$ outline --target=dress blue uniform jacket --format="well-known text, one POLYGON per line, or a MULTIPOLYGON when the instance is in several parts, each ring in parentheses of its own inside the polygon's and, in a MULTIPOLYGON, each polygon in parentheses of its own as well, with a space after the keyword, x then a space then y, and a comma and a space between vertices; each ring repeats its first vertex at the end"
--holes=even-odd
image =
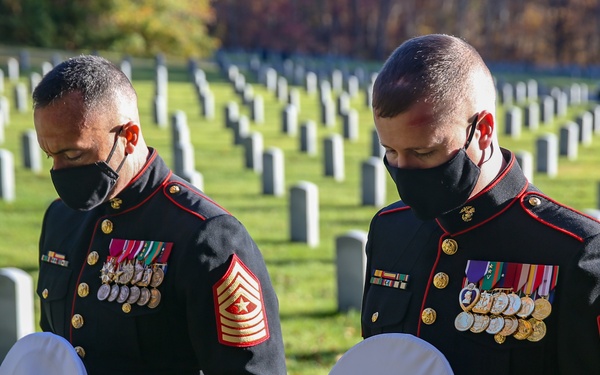
POLYGON ((172 173, 155 151, 151 150, 149 159, 143 170, 117 197, 87 212, 71 210, 60 199, 52 203, 45 214, 40 241, 40 270, 37 292, 41 299, 41 329, 55 333, 69 340, 81 356, 89 374, 197 374, 201 371, 206 374, 286 374, 286 367, 278 311, 278 302, 261 253, 241 223, 200 191, 172 173), (155 308, 98 299, 97 294, 101 284, 101 270, 109 254, 109 247, 112 239, 165 242, 172 245, 163 282, 157 287, 162 297, 155 308), (222 317, 231 316, 231 309, 235 304, 239 289, 222 289, 217 293, 217 287, 224 284, 227 275, 237 275, 233 284, 255 291, 252 302, 242 298, 241 312, 256 311, 255 324, 248 334, 242 327, 227 325, 222 317), (220 301, 219 293, 231 293, 234 299, 220 301), (100 256, 95 264, 90 255, 95 252, 100 256), (233 332, 233 340, 224 335, 233 332))
POLYGON ((413 334, 433 344, 446 356, 456 374, 600 374, 600 222, 548 198, 527 181, 511 153, 503 150, 508 166, 488 187, 460 207, 434 220, 422 221, 416 218, 409 207, 399 201, 379 211, 372 220, 366 249, 367 265, 362 310, 362 333, 365 338, 387 332, 399 332, 413 334), (542 321, 546 324, 546 335, 540 341, 519 340, 509 336, 502 344, 497 343, 492 334, 456 330, 455 319, 462 310, 458 297, 465 282, 465 270, 469 260, 539 265, 555 265, 559 267, 557 283, 552 295, 552 313, 542 321), (377 270, 408 277, 403 289, 381 285, 371 280, 377 270), (456 254, 448 255, 441 249, 445 239, 453 239, 457 245, 456 254), (448 284, 440 289, 434 285, 437 273, 446 273, 448 284), (422 316, 425 310, 429 313, 426 325, 422 316))

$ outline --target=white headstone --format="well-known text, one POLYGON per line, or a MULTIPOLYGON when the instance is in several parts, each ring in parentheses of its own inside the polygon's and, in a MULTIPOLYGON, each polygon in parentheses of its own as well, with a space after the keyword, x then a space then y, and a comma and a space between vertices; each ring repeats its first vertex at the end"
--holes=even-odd
POLYGON ((316 185, 310 182, 302 181, 291 187, 290 192, 290 239, 294 242, 303 242, 312 247, 319 245, 319 200, 318 189, 316 185))
POLYGON ((343 312, 353 309, 357 311, 361 309, 364 281, 366 270, 366 256, 365 249, 367 241, 367 232, 357 230, 353 230, 336 237, 336 275, 338 295, 338 311, 343 312))
POLYGON ((33 281, 30 275, 24 271, 20 269, 10 267, 8 268, 0 268, 0 318, 0 359, 0 363, 14 344, 22 337, 34 332, 34 313, 33 290, 33 281))

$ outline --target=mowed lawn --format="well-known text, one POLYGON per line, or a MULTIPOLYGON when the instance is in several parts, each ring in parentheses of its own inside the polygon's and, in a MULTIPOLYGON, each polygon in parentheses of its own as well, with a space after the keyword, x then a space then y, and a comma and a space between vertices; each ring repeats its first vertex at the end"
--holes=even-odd
MULTIPOLYGON (((301 86, 292 86, 300 91, 301 101, 298 124, 311 119, 318 124, 318 152, 313 157, 299 151, 299 136, 288 136, 282 132, 282 110, 285 105, 248 73, 246 77, 257 95, 262 95, 265 103, 265 124, 250 123, 251 131, 262 132, 265 148, 278 147, 284 152, 286 194, 282 197, 262 195, 261 175, 245 168, 243 146, 234 145, 232 131, 225 127, 224 108, 228 102, 237 101, 242 115, 249 116, 249 108, 244 105, 232 86, 214 64, 207 62, 200 65, 206 72, 216 102, 215 119, 209 120, 202 117, 197 96, 182 61, 168 61, 170 65, 168 99, 169 116, 178 109, 186 113, 195 155, 196 169, 204 176, 204 191, 242 221, 263 252, 274 286, 278 293, 289 374, 327 374, 339 356, 360 340, 360 311, 338 312, 337 305, 335 254, 335 238, 351 230, 367 231, 371 217, 381 207, 361 206, 361 163, 370 157, 373 122, 370 109, 366 105, 364 89, 352 101, 352 108, 359 111, 359 138, 355 141, 344 140, 345 162, 345 179, 339 182, 324 176, 323 139, 333 133, 342 134, 342 120, 338 115, 335 127, 326 129, 320 122, 318 94, 308 95, 301 86), (312 182, 319 187, 320 241, 316 248, 290 241, 289 216, 289 188, 302 180, 312 182)), ((42 155, 44 168, 37 175, 23 167, 21 136, 24 131, 33 129, 31 109, 19 114, 13 106, 13 84, 5 77, 4 94, 11 103, 10 124, 4 129, 4 142, 0 136, 0 148, 10 150, 15 156, 16 200, 9 203, 0 201, 0 267, 19 267, 37 279, 37 244, 42 217, 46 207, 56 196, 48 172, 52 163, 42 155)), ((597 207, 600 151, 600 138, 596 134, 590 147, 580 147, 578 161, 559 160, 559 177, 551 178, 535 173, 534 183, 553 198, 581 210, 597 207)), ((154 87, 151 61, 133 60, 133 83, 138 92, 143 133, 148 144, 157 149, 165 160, 172 166, 171 126, 160 127, 153 123, 152 106, 154 87)), ((519 140, 504 136, 504 109, 499 105, 497 120, 502 145, 515 151, 528 150, 535 156, 535 138, 546 132, 558 133, 558 128, 596 103, 570 108, 567 115, 534 131, 523 129, 519 140)), ((387 203, 398 199, 395 188, 387 177, 387 203)), ((562 88, 572 82, 567 79, 548 81, 562 88)), ((20 82, 28 83, 27 77, 22 75, 20 82)), ((39 313, 39 304, 36 298, 36 317, 39 313)), ((0 67, 5 70, 5 62, 0 59, 0 67)))

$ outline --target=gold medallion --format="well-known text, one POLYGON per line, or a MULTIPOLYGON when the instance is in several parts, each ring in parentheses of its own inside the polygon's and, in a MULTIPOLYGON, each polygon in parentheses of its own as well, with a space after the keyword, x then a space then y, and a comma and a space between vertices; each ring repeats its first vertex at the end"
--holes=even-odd
POLYGON ((474 321, 473 325, 470 329, 471 332, 476 333, 480 333, 486 330, 489 325, 490 321, 490 317, 487 315, 478 314, 474 314, 474 321))
POLYGON ((80 283, 78 286, 78 293, 79 297, 83 298, 89 295, 89 285, 86 283, 80 283))
POLYGON ((120 287, 118 298, 117 296, 117 302, 119 303, 123 303, 128 299, 130 292, 129 286, 123 285, 120 287))
POLYGON ((137 302, 137 305, 142 306, 146 305, 149 302, 151 294, 150 290, 144 287, 140 289, 140 296, 137 302))
POLYGON ((164 279, 164 273, 163 269, 159 266, 155 266, 152 275, 150 283, 150 287, 151 286, 155 288, 159 286, 162 283, 164 279))
POLYGON ((422 311, 422 315, 421 317, 424 324, 430 325, 434 323, 436 319, 437 315, 435 310, 431 308, 426 308, 422 311))
POLYGON ((96 264, 99 259, 99 255, 98 252, 94 251, 92 251, 92 252, 88 254, 87 261, 88 264, 92 266, 96 264))
POLYGON ((517 340, 524 340, 528 338, 533 332, 533 328, 530 322, 524 319, 518 319, 518 327, 516 331, 513 335, 517 340))
POLYGON ((101 224, 101 228, 102 232, 106 234, 110 234, 113 230, 113 224, 110 220, 106 219, 104 220, 103 220, 101 224))
POLYGON ((80 328, 84 325, 84 321, 82 315, 78 314, 74 314, 71 320, 72 325, 75 329, 79 329, 80 328))
POLYGON ((107 299, 110 303, 111 302, 115 301, 119 294, 120 290, 119 286, 117 284, 113 284, 110 289, 110 293, 107 299))
POLYGON ((136 285, 142 280, 144 273, 144 267, 142 263, 138 261, 138 262, 135 263, 134 270, 134 275, 131 281, 131 284, 136 285))
POLYGON ((510 301, 508 295, 504 292, 500 292, 494 296, 493 302, 490 311, 491 314, 498 315, 502 314, 507 308, 509 304, 510 301))
POLYGON ((146 287, 150 284, 152 276, 152 272, 153 272, 151 267, 145 267, 142 275, 142 279, 141 280, 137 282, 137 285, 142 287, 146 287))
POLYGON ((528 296, 523 296, 525 297, 521 297, 521 307, 517 313, 516 315, 521 318, 526 318, 533 312, 534 308, 534 301, 528 296))
POLYGON ((492 294, 487 291, 482 291, 478 303, 471 309, 475 313, 482 314, 486 314, 490 312, 493 303, 494 297, 492 294))
POLYGON ((505 336, 510 336, 515 333, 518 328, 518 319, 513 316, 505 316, 504 319, 504 325, 502 329, 499 333, 500 335, 505 336))
POLYGON ((122 311, 125 313, 129 313, 131 310, 131 305, 128 303, 124 303, 122 306, 122 311))
POLYGON ((552 310, 552 307, 550 302, 545 298, 539 298, 534 301, 534 309, 532 313, 531 314, 532 317, 538 320, 543 320, 549 316, 552 310))
POLYGON ((458 243, 454 239, 448 238, 442 241, 442 251, 447 255, 453 255, 457 252, 458 248, 458 243))
POLYGON ((506 338, 506 336, 504 336, 499 333, 497 334, 495 334, 494 337, 495 342, 499 344, 503 344, 505 342, 506 338))
POLYGON ((498 315, 494 315, 490 317, 490 321, 488 327, 486 328, 486 332, 490 334, 495 335, 499 333, 503 329, 504 325, 504 318, 498 315))
POLYGON ((106 299, 109 295, 111 290, 110 286, 107 284, 102 284, 97 293, 97 296, 98 300, 102 301, 106 299))
POLYGON ((443 289, 448 285, 449 281, 449 277, 446 273, 442 272, 439 272, 434 276, 433 283, 434 286, 439 289, 443 289))
POLYGON ((136 286, 131 286, 129 289, 129 296, 127 299, 127 303, 132 304, 137 302, 140 296, 140 288, 136 286))
POLYGON ((530 336, 527 337, 527 340, 533 342, 537 342, 541 340, 546 334, 546 326, 544 322, 540 320, 534 319, 536 318, 533 318, 529 319, 529 323, 531 323, 533 331, 530 336))
POLYGON ((151 295, 150 300, 148 303, 148 307, 154 309, 152 308, 156 308, 159 304, 161 300, 161 294, 159 290, 157 289, 151 289, 151 295))
POLYGON ((465 311, 460 312, 455 319, 455 328, 459 331, 463 332, 469 330, 472 326, 474 322, 474 318, 472 313, 465 311))
POLYGON ((508 316, 512 316, 514 315, 520 310, 521 306, 521 298, 515 293, 513 292, 508 295, 509 301, 508 305, 506 309, 503 313, 504 315, 508 316))

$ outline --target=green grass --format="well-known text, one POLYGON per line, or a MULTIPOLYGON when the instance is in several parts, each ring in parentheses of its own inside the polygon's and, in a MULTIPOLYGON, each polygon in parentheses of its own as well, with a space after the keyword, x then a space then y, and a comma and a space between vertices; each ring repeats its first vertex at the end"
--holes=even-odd
MULTIPOLYGON (((370 109, 364 105, 364 93, 353 100, 353 107, 359 110, 360 136, 357 142, 344 141, 346 177, 341 183, 323 175, 322 139, 333 132, 342 134, 340 117, 334 129, 326 129, 319 123, 318 96, 307 96, 303 90, 299 124, 308 119, 316 120, 318 127, 318 156, 309 156, 300 152, 297 138, 282 134, 280 128, 282 104, 262 87, 254 83, 254 93, 262 95, 265 101, 265 125, 251 124, 251 130, 263 133, 265 147, 279 147, 284 151, 286 193, 284 197, 262 196, 260 175, 244 168, 242 147, 233 145, 232 133, 224 125, 224 105, 233 100, 239 103, 242 114, 250 114, 231 87, 209 64, 205 66, 216 101, 216 119, 209 121, 202 118, 192 84, 186 81, 184 62, 170 69, 169 114, 179 109, 186 112, 195 152, 196 169, 204 175, 205 192, 243 221, 263 252, 274 286, 280 299, 281 317, 289 374, 327 374, 339 356, 360 340, 360 315, 358 311, 338 313, 336 300, 335 237, 355 228, 367 232, 370 219, 379 207, 364 207, 360 205, 360 162, 370 156, 370 134, 373 124, 370 109), (300 181, 309 181, 318 185, 320 202, 320 244, 313 248, 289 241, 288 188, 300 181)), ((5 141, 0 147, 14 152, 16 163, 16 199, 13 203, 0 202, 0 267, 20 267, 37 279, 37 244, 42 216, 47 205, 56 195, 49 177, 50 160, 44 159, 43 171, 38 175, 24 169, 21 164, 21 132, 33 128, 31 111, 19 113, 12 109, 10 125, 5 129, 5 141)), ((550 196, 579 209, 596 207, 597 182, 600 178, 600 169, 596 167, 600 141, 596 138, 592 147, 580 148, 578 162, 569 162, 561 157, 559 169, 560 177, 553 179, 536 174, 533 182, 550 196)), ((138 91, 143 132, 148 144, 156 148, 169 165, 172 161, 169 127, 160 128, 153 124, 150 110, 153 91, 152 74, 140 70, 134 61, 134 85, 138 91)), ((499 131, 502 145, 513 150, 534 150, 535 137, 544 132, 555 132, 567 118, 574 118, 584 107, 569 110, 569 116, 532 132, 524 129, 520 140, 508 139, 502 135, 504 118, 502 109, 498 114, 499 131)), ((397 194, 391 180, 387 178, 387 203, 396 200, 397 194)), ((6 80, 5 94, 12 102, 12 84, 6 80)), ((36 316, 40 306, 36 300, 36 316)))

